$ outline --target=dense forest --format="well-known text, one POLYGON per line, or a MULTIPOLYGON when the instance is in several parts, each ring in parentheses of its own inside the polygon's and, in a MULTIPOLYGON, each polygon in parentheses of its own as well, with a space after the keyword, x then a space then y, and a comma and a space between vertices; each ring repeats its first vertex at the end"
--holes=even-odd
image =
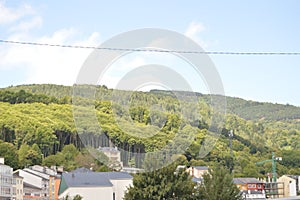
POLYGON ((96 166, 98 170, 109 170, 105 166, 104 156, 90 149, 101 147, 114 144, 125 151, 120 152, 125 166, 144 167, 147 158, 139 155, 143 153, 159 150, 167 146, 174 151, 181 151, 189 165, 210 165, 221 164, 230 168, 234 167, 234 176, 246 176, 265 177, 267 173, 271 171, 271 162, 256 167, 255 162, 271 158, 271 152, 275 152, 277 156, 282 156, 283 160, 277 163, 278 174, 300 174, 300 147, 299 143, 300 135, 300 108, 295 106, 247 101, 239 98, 227 97, 227 108, 226 113, 219 113, 210 107, 211 96, 197 93, 179 92, 175 96, 173 91, 163 91, 155 90, 148 92, 116 91, 103 86, 97 86, 94 90, 85 85, 87 94, 83 94, 78 98, 74 98, 73 87, 46 84, 42 85, 23 85, 0 89, 0 155, 6 158, 7 162, 16 169, 30 164, 63 165, 69 170, 79 166, 96 166), (206 136, 214 132, 222 134, 210 153, 203 158, 199 157, 199 152, 206 136), (230 155, 229 140, 228 134, 229 130, 233 130, 234 134, 232 143, 233 159, 230 155), (90 105, 93 108, 97 123, 90 116, 90 105), (212 117, 223 119, 223 123, 213 123, 212 117), (95 92, 95 97, 91 99, 86 98, 90 92, 95 92), (101 162, 97 161, 94 157, 101 157, 101 162), (178 99, 178 94, 185 98, 178 99), (76 121, 76 116, 83 120, 76 121), (196 103, 192 100, 196 97, 196 103))

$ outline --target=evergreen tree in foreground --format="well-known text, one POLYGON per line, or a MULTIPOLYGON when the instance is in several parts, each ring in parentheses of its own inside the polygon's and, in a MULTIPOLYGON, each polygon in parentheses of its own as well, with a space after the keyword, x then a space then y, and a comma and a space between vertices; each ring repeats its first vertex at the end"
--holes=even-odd
POLYGON ((233 182, 233 178, 231 174, 230 175, 229 170, 228 170, 222 167, 219 167, 214 170, 210 170, 209 173, 204 175, 203 177, 203 181, 204 183, 199 186, 197 194, 199 195, 199 199, 208 200, 243 200, 242 195, 239 190, 233 182))
POLYGON ((183 170, 176 170, 176 164, 171 165, 155 171, 138 174, 134 177, 133 183, 133 187, 130 187, 125 195, 125 200, 139 200, 143 199, 152 200, 168 200, 175 199, 186 200, 190 200, 195 199, 193 195, 195 191, 194 186, 196 185, 191 181, 191 177, 183 170))
POLYGON ((152 200, 172 200, 176 199, 185 200, 194 200, 198 199, 203 200, 243 200, 242 195, 237 187, 233 183, 233 178, 229 171, 223 167, 219 167, 214 170, 210 170, 209 173, 203 176, 203 183, 199 185, 194 185, 196 184, 191 181, 191 177, 183 170, 176 170, 176 166, 177 165, 173 164, 169 166, 152 172, 150 172, 139 174, 134 177, 133 183, 133 187, 130 187, 125 195, 125 200, 139 200, 143 199, 152 200))

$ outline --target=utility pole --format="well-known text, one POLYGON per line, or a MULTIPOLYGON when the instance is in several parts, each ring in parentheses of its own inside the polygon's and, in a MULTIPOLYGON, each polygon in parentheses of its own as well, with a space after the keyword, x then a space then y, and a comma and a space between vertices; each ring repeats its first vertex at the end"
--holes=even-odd
POLYGON ((233 131, 234 130, 230 130, 228 134, 230 139, 230 155, 233 159, 232 145, 233 131))
POLYGON ((230 173, 232 173, 234 168, 233 156, 232 145, 233 131, 234 130, 230 130, 228 133, 228 134, 230 141, 230 152, 231 162, 230 169, 230 173))

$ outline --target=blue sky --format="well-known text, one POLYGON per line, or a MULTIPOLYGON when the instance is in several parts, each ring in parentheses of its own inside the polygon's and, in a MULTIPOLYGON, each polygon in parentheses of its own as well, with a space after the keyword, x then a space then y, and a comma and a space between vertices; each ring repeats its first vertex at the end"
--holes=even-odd
MULTIPOLYGON (((60 44, 95 46, 118 34, 135 29, 148 27, 168 29, 187 35, 197 42, 207 51, 270 52, 300 52, 300 27, 299 23, 300 15, 300 2, 296 0, 278 1, 274 0, 264 1, 255 0, 251 1, 199 1, 160 1, 156 0, 148 1, 30 1, 0 0, 0 39, 60 44)), ((211 57, 222 79, 226 95, 239 97, 252 100, 292 104, 300 106, 300 78, 300 56, 248 56, 216 55, 211 57)), ((4 44, 0 44, 0 87, 28 83, 51 83, 71 85, 74 83, 80 67, 91 51, 87 50, 24 46, 4 44)), ((137 59, 128 62, 137 64, 143 64, 141 60, 137 59)))

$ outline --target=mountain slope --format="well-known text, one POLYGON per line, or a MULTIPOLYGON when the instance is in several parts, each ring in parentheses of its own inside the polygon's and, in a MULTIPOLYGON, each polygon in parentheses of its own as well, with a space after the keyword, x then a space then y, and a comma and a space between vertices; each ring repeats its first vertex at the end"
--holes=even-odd
MULTIPOLYGON (((300 120, 300 107, 298 107, 291 105, 276 104, 264 102, 260 102, 252 101, 234 97, 226 97, 227 105, 227 113, 231 113, 236 115, 247 120, 274 120, 278 121, 283 120, 300 120)), ((73 88, 71 86, 67 86, 48 84, 34 84, 30 85, 26 85, 14 86, 1 89, 6 90, 15 91, 24 90, 34 94, 43 94, 54 97, 61 98, 68 96, 72 96, 73 92, 73 88)), ((150 92, 152 94, 166 96, 172 96, 172 92, 168 91, 154 90, 150 92)), ((206 95, 198 93, 195 93, 197 97, 205 99, 208 103, 210 100, 210 95, 206 95)), ((99 94, 99 91, 107 91, 105 86, 97 86, 97 90, 99 94)), ((188 92, 183 92, 187 95, 195 95, 188 92)))
MULTIPOLYGON (((17 149, 24 144, 32 145, 36 144, 46 156, 57 153, 67 144, 73 144, 79 148, 84 148, 79 137, 85 136, 85 144, 96 147, 109 145, 111 141, 129 153, 121 153, 125 165, 131 163, 136 152, 150 152, 161 148, 176 141, 180 141, 174 148, 189 142, 184 137, 175 139, 177 131, 183 136, 194 132, 194 140, 185 151, 185 156, 195 164, 200 160, 199 153, 203 140, 208 134, 212 111, 207 103, 209 99, 208 95, 197 94, 200 106, 200 118, 196 118, 198 112, 193 103, 189 102, 189 96, 194 96, 189 92, 181 92, 181 95, 187 97, 185 103, 181 105, 170 91, 135 92, 110 90, 105 87, 97 87, 97 100, 95 101, 96 115, 103 130, 99 131, 98 124, 93 123, 88 117, 82 122, 79 127, 74 125, 73 108, 71 102, 72 87, 52 85, 25 85, 0 89, 0 128, 0 139, 15 144, 17 149), (120 101, 115 105, 104 99, 109 99, 111 94, 117 94, 119 99, 130 98, 130 105, 120 101), (190 120, 183 120, 178 111, 183 108, 187 109, 190 120), (121 115, 117 123, 116 113, 121 115), (150 110, 154 108, 161 108, 154 112, 150 110), (149 135, 149 137, 140 137, 144 135, 149 135)), ((208 164, 220 162, 227 166, 231 165, 228 131, 234 129, 234 135, 232 148, 236 159, 234 161, 237 173, 244 176, 253 174, 264 174, 261 167, 254 167, 254 163, 262 159, 269 159, 271 151, 275 151, 279 154, 285 152, 286 156, 291 152, 290 162, 279 164, 282 172, 296 169, 293 160, 300 149, 298 142, 300 138, 300 124, 295 117, 300 113, 298 107, 247 101, 241 99, 228 97, 228 113, 224 117, 224 124, 220 124, 218 128, 222 130, 221 136, 211 152, 202 161, 208 164), (277 118, 273 117, 274 113, 278 114, 277 118)), ((78 116, 86 116, 88 109, 80 106, 78 116)), ((141 166, 143 158, 134 158, 135 166, 141 166)), ((86 105, 87 101, 82 98, 82 105, 86 105)))

